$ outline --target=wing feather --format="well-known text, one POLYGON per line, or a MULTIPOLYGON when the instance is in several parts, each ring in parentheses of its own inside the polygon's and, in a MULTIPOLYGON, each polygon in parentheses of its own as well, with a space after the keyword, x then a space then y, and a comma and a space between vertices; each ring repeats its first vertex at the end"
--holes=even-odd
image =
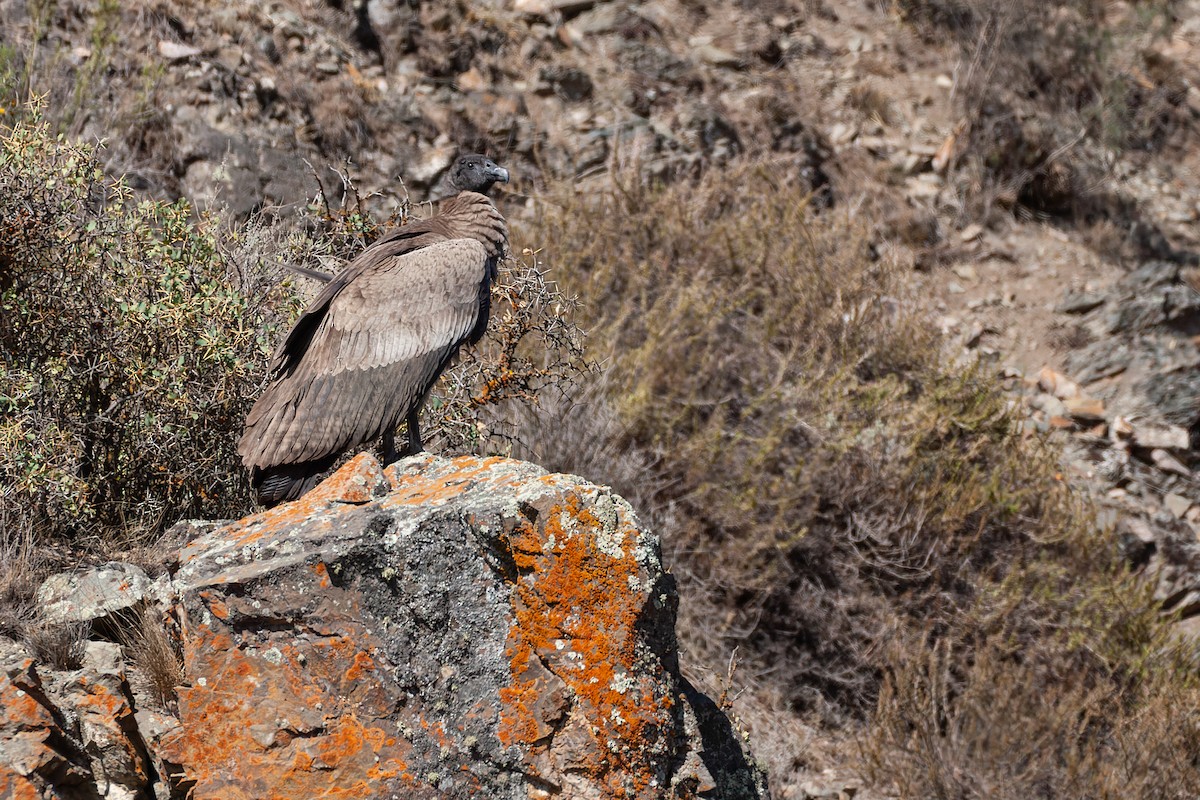
POLYGON ((275 356, 275 377, 249 415, 239 450, 247 466, 259 468, 322 458, 371 439, 397 424, 420 402, 460 344, 471 334, 479 318, 481 285, 488 279, 489 257, 483 245, 472 239, 455 239, 385 257, 368 250, 330 283, 298 321, 275 356))

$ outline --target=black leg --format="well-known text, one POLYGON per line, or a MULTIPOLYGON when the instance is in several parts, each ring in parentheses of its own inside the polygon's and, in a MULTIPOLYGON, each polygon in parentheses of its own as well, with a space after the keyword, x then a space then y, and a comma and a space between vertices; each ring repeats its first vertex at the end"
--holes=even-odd
POLYGON ((407 416, 406 423, 408 442, 405 455, 413 455, 421 452, 424 450, 419 430, 419 416, 420 410, 419 407, 407 416))
POLYGON ((396 461, 400 457, 395 448, 395 430, 390 428, 384 432, 382 439, 383 451, 383 465, 386 466, 396 461))

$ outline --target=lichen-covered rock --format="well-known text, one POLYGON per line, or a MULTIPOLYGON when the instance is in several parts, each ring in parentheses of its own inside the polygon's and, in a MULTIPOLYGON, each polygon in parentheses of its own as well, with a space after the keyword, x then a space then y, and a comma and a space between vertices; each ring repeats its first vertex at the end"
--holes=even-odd
POLYGON ((117 645, 103 642, 89 642, 81 669, 55 672, 37 664, 20 646, 0 639, 0 798, 40 798, 133 800, 147 797, 155 777, 135 724, 130 695, 117 645))
POLYGON ((629 505, 606 489, 520 462, 500 459, 413 457, 385 471, 392 491, 380 494, 374 460, 365 454, 306 497, 207 533, 187 545, 176 576, 189 685, 179 693, 180 731, 163 753, 182 770, 194 798, 347 797, 669 797, 741 788, 754 797, 762 780, 752 769, 713 750, 710 764, 690 689, 679 678, 674 642, 675 589, 661 565, 657 538, 640 528, 629 505))
POLYGON ((107 622, 112 615, 127 611, 137 605, 151 591, 152 583, 144 571, 135 565, 122 563, 111 563, 80 572, 62 573, 50 576, 40 587, 37 595, 43 619, 49 623, 78 622, 107 622))
POLYGON ((723 712, 680 677, 674 634, 677 597, 672 578, 662 569, 657 538, 640 527, 630 506, 608 489, 513 460, 416 456, 385 469, 364 453, 302 499, 225 525, 196 529, 177 559, 165 611, 177 621, 185 678, 172 709, 135 708, 115 647, 92 643, 83 670, 44 680, 23 652, 8 653, 0 680, 7 744, 0 748, 0 796, 205 798, 227 800, 308 797, 369 798, 754 798, 767 796, 764 781, 723 712))

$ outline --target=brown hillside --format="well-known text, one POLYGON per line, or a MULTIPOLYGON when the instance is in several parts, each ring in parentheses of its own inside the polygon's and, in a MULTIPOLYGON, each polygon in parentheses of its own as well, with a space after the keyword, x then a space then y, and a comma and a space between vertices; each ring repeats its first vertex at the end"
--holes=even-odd
POLYGON ((435 450, 512 454, 613 486, 662 535, 665 559, 679 581, 682 672, 739 718, 779 797, 1194 797, 1200 790, 1193 637, 1200 612, 1200 456, 1199 152, 1192 144, 1200 111, 1200 1, 895 0, 734 2, 547 0, 280 0, 270 3, 27 3, 0 1, 3 119, 0 286, 12 323, 0 325, 3 554, 12 566, 0 576, 0 635, 37 629, 31 591, 51 567, 140 548, 180 517, 240 515, 251 507, 231 446, 277 333, 314 288, 277 268, 283 262, 330 269, 432 195, 459 148, 486 152, 514 173, 497 203, 511 222, 514 255, 490 341, 434 393, 435 450), (53 319, 106 321, 48 337, 53 319), (201 341, 212 367, 182 374, 201 341), (102 459, 87 442, 122 441, 102 459))

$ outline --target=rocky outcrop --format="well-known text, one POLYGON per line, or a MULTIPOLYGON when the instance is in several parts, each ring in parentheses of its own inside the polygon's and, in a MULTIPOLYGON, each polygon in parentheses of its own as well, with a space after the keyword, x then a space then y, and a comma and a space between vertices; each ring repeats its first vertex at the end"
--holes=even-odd
MULTIPOLYGON (((766 785, 722 711, 688 684, 679 671, 674 634, 677 597, 672 577, 662 569, 657 538, 639 526, 630 505, 604 487, 507 459, 413 457, 384 470, 364 453, 303 499, 230 524, 193 526, 176 562, 144 600, 166 595, 164 607, 182 655, 183 682, 163 709, 137 686, 145 684, 107 642, 90 642, 82 669, 52 674, 13 644, 1 653, 0 796, 253 798, 294 797, 565 797, 569 798, 764 797, 766 785)), ((72 609, 87 604, 59 596, 72 609)))

